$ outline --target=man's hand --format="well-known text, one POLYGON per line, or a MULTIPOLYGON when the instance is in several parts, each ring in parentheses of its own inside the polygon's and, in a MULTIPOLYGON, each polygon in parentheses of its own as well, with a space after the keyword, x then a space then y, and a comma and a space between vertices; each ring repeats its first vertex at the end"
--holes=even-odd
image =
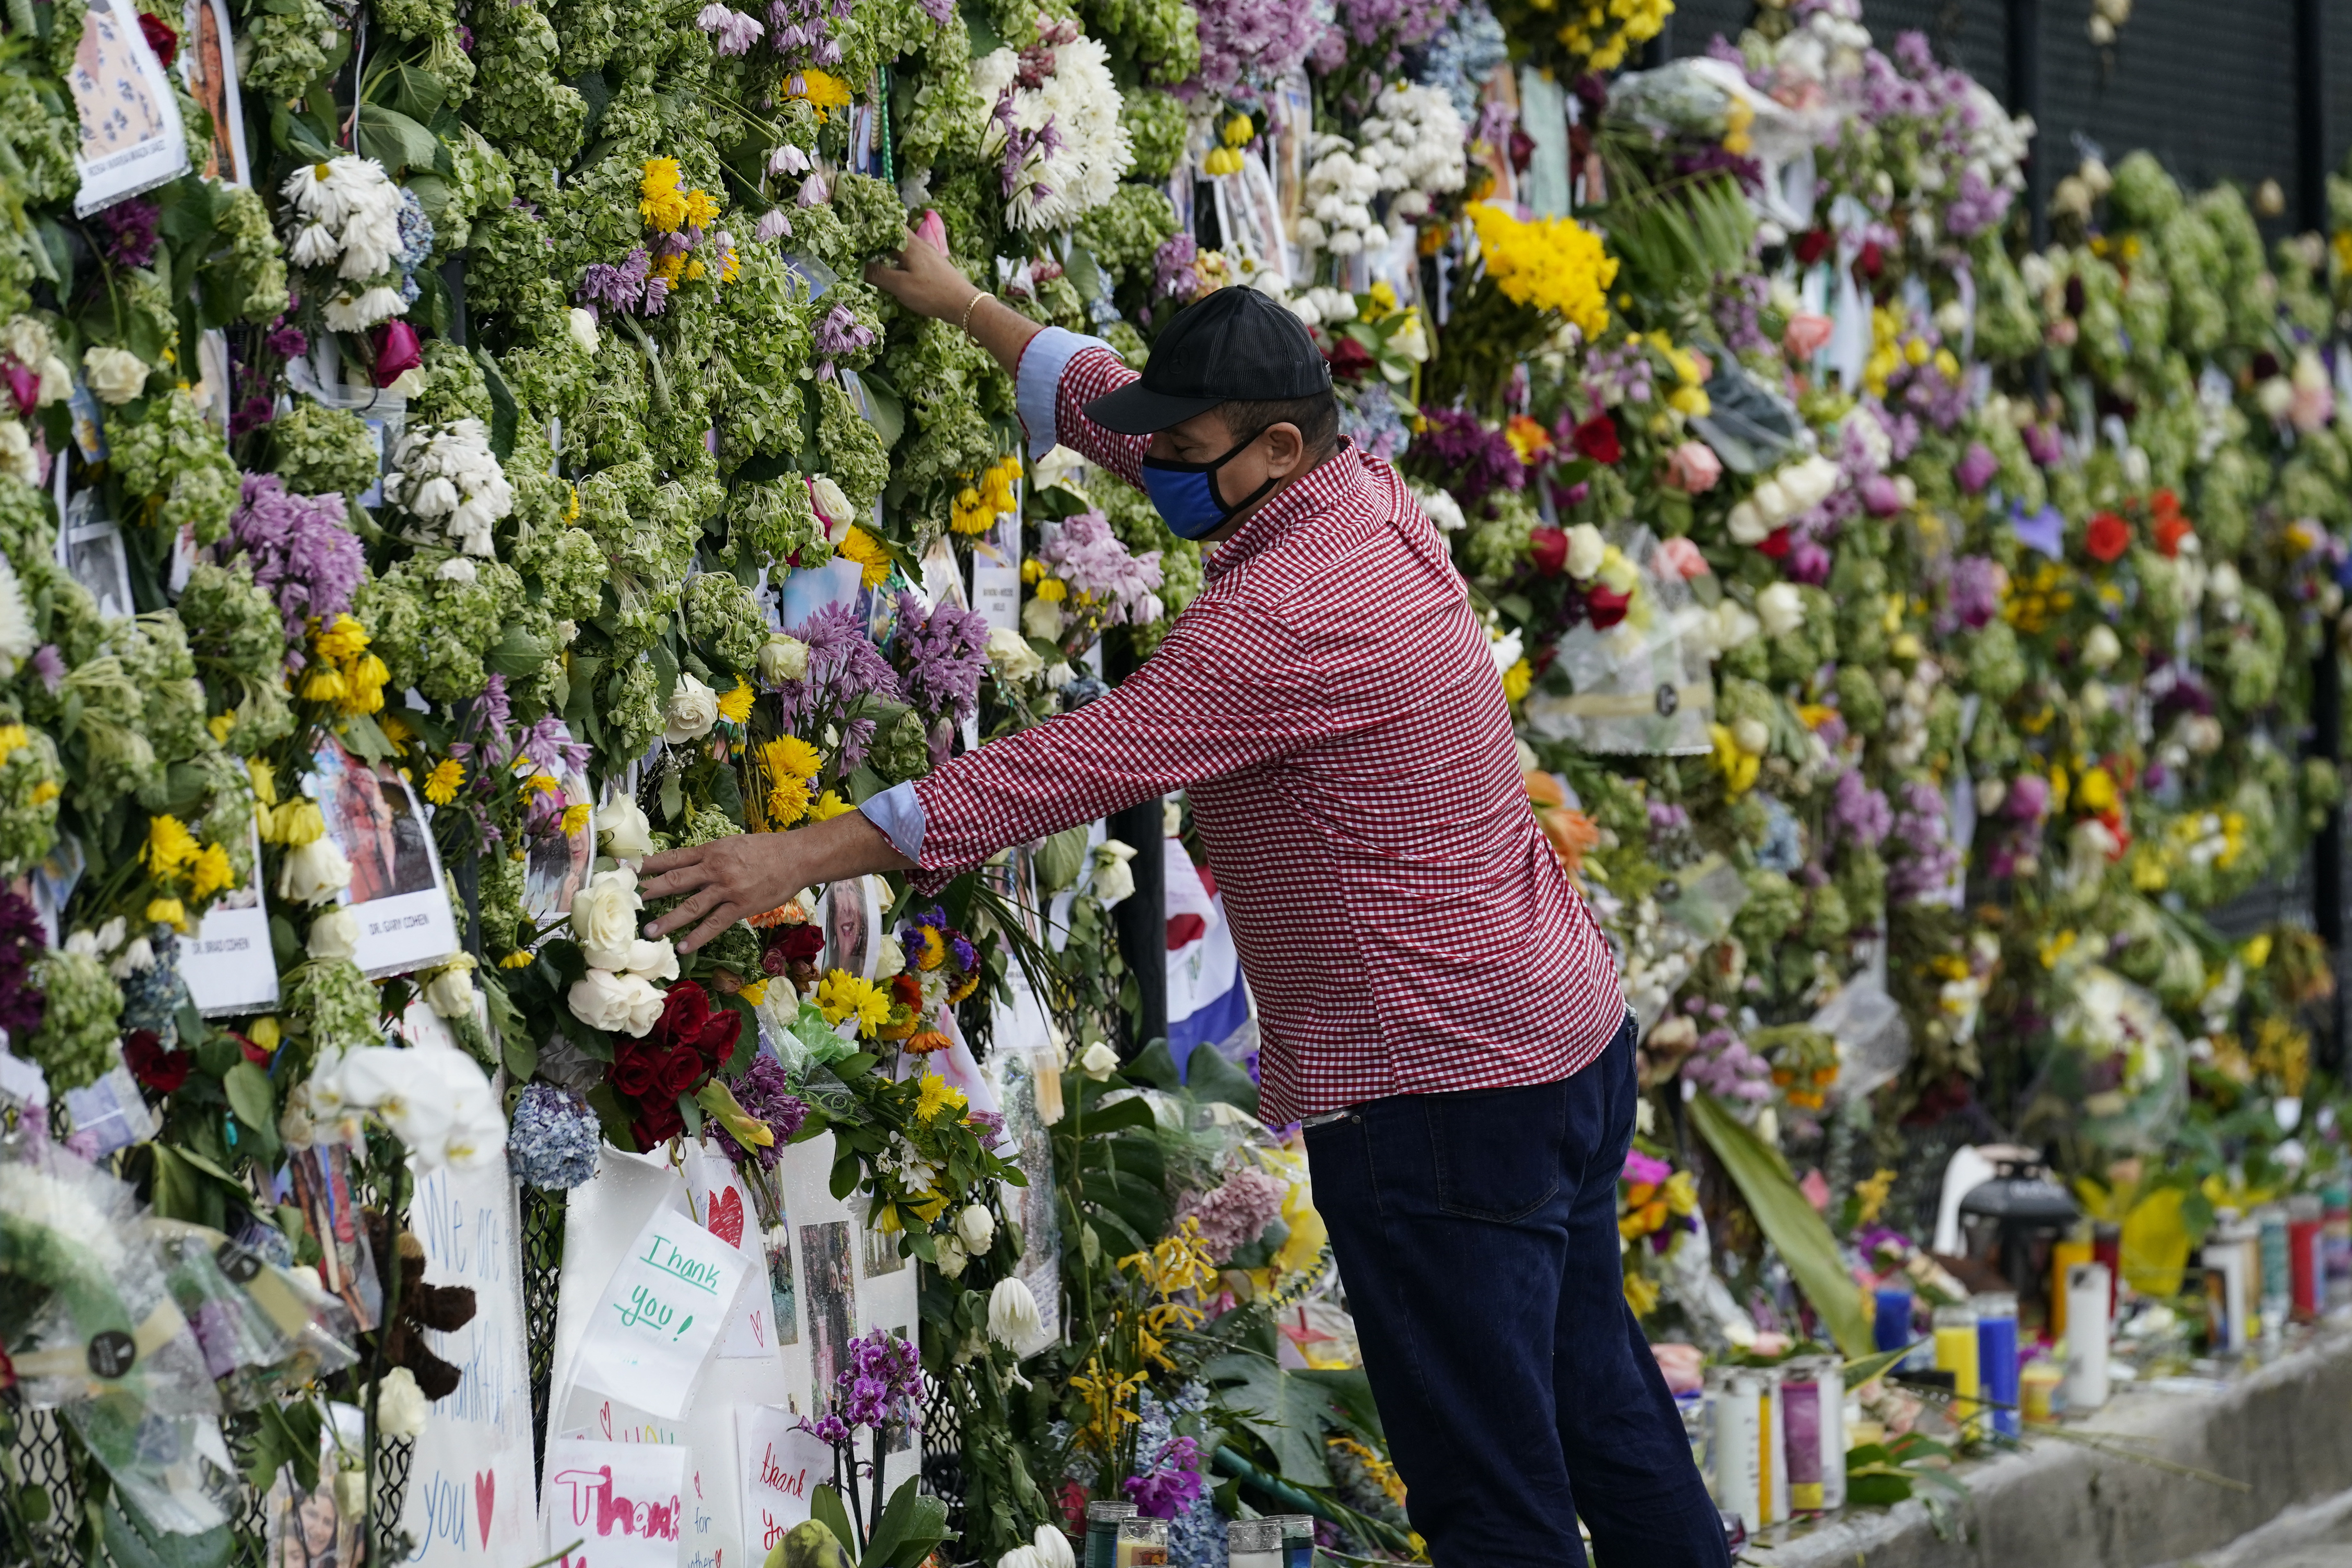
POLYGON ((862 813, 852 811, 817 825, 789 832, 742 834, 649 857, 641 868, 640 896, 648 900, 688 894, 683 903, 644 928, 648 939, 693 927, 677 946, 688 953, 718 938, 731 923, 783 905, 803 888, 876 871, 910 869, 913 866, 862 813))
POLYGON ((954 264, 929 243, 911 234, 896 266, 878 258, 869 262, 865 269, 866 281, 893 296, 903 307, 918 314, 950 321, 958 321, 982 293, 954 264))

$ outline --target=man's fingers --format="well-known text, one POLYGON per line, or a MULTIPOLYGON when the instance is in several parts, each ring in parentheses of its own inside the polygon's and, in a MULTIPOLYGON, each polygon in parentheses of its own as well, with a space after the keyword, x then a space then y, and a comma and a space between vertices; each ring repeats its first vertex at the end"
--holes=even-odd
POLYGON ((689 851, 695 858, 662 869, 660 874, 640 881, 637 890, 641 898, 649 900, 673 896, 696 890, 708 885, 713 879, 714 868, 700 858, 700 851, 689 851))
POLYGON ((730 902, 721 905, 698 925, 691 934, 677 944, 681 952, 693 952, 709 941, 715 940, 741 917, 742 912, 737 905, 730 902))
POLYGON ((649 924, 645 930, 650 938, 656 938, 694 923, 723 900, 723 894, 715 887, 706 887, 692 898, 649 924))

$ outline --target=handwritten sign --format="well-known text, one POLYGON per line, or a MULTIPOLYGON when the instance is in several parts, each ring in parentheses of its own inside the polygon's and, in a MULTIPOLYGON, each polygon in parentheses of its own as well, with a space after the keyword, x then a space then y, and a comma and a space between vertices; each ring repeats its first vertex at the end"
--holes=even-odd
POLYGON ((743 1540, 751 1552, 764 1558, 793 1526, 811 1517, 811 1489, 834 1479, 834 1455, 827 1446, 797 1426, 801 1417, 785 1409, 771 1406, 740 1407, 737 1413, 739 1447, 743 1473, 743 1540))
POLYGON ((464 1563, 506 1564, 530 1560, 534 1519, 529 1386, 525 1357, 515 1189, 510 1173, 500 1163, 478 1171, 438 1170, 420 1178, 411 1213, 413 1226, 425 1247, 428 1282, 473 1288, 477 1316, 458 1331, 429 1335, 434 1350, 462 1369, 463 1378, 454 1394, 432 1405, 415 1451, 402 1527, 415 1543, 407 1562, 440 1568, 464 1563))
POLYGON ((581 1345, 576 1380, 582 1387, 611 1394, 664 1418, 676 1419, 684 1414, 702 1367, 719 1338, 751 1267, 740 1249, 676 1210, 665 1207, 647 1219, 612 1276, 581 1345))
MULTIPOLYGON (((730 1159, 716 1148, 697 1141, 687 1143, 684 1168, 696 1215, 709 1232, 738 1247, 749 1267, 764 1276, 771 1268, 752 1196, 730 1159)), ((773 1360, 778 1356, 779 1341, 771 1290, 755 1286, 742 1291, 735 1310, 730 1314, 716 1354, 721 1359, 773 1360)))
POLYGON ((564 1568, 677 1568, 682 1558, 688 1494, 688 1451, 682 1447, 561 1438, 548 1444, 545 1549, 564 1568))

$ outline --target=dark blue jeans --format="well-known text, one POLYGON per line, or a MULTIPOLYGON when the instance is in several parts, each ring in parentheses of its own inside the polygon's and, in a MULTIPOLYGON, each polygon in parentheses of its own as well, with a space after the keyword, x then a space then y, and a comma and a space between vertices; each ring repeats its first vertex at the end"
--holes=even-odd
POLYGON ((1633 1023, 1630 1020, 1600 1058, 1569 1079, 1530 1088, 1390 1097, 1306 1131, 1317 1208, 1326 1222, 1392 1456, 1408 1489, 1408 1513, 1440 1568, 1582 1568, 1580 1513, 1605 1568, 1728 1568, 1719 1517, 1695 1467, 1678 1413, 1622 1291, 1616 1184, 1633 1131, 1636 1096, 1633 1023))

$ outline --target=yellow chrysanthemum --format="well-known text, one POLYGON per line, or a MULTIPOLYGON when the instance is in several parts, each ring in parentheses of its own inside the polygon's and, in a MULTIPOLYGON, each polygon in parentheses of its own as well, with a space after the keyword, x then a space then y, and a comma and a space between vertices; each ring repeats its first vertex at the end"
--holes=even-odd
POLYGON ((58 797, 62 792, 61 785, 54 779, 44 779, 37 783, 28 796, 29 804, 36 807, 43 805, 58 797))
POLYGON ((936 970, 945 962, 948 952, 944 935, 937 926, 925 925, 918 928, 919 945, 915 960, 917 968, 923 971, 936 970))
POLYGON ((351 715, 375 713, 383 707, 383 689, 390 678, 389 668, 377 655, 369 652, 358 659, 345 670, 347 689, 339 705, 342 712, 351 715))
POLYGON ((740 987, 738 994, 745 1001, 754 1006, 760 1005, 764 1000, 769 982, 763 978, 744 984, 740 987))
POLYGON ((235 726, 236 717, 234 713, 225 711, 207 720, 206 728, 217 744, 225 745, 235 726))
POLYGON ((679 188, 680 167, 676 159, 656 157, 646 162, 641 180, 639 209, 645 226, 661 233, 676 232, 685 225, 688 216, 688 200, 679 188))
POLYGON ((696 228, 708 228, 718 216, 720 209, 719 202, 707 191, 698 187, 686 191, 684 198, 687 225, 696 228))
POLYGON ((148 839, 140 856, 152 876, 159 879, 173 878, 194 864, 200 852, 200 843, 176 817, 167 814, 155 816, 151 821, 148 839))
POLYGON ((29 746, 29 731, 26 726, 19 724, 0 725, 0 759, 13 759, 14 753, 29 746))
POLYGON ((848 530, 845 538, 836 549, 836 555, 860 564, 862 584, 868 589, 878 587, 888 578, 892 565, 892 559, 877 539, 865 529, 853 525, 848 530))
POLYGON ((966 1096, 940 1075, 928 1073, 920 1081, 919 1095, 915 1109, 915 1117, 918 1121, 929 1121, 943 1110, 952 1110, 960 1114, 967 1103, 966 1096))
POLYGON ((562 816, 562 829, 566 837, 575 837, 586 828, 590 820, 592 808, 587 803, 582 802, 567 806, 562 816))
POLYGON ((749 684, 740 679, 736 686, 718 699, 717 706, 719 716, 729 723, 740 724, 749 717, 756 698, 754 690, 749 684))
POLYGON ((535 954, 526 950, 509 953, 499 960, 499 967, 505 969, 518 969, 530 966, 534 961, 535 954))
POLYGON ((784 89, 786 97, 804 100, 815 110, 820 121, 827 120, 832 110, 848 107, 853 99, 849 85, 841 79, 819 69, 809 69, 794 73, 786 79, 784 89))
POLYGON ((305 700, 326 703, 341 703, 348 694, 349 687, 341 670, 331 664, 320 662, 314 665, 307 675, 300 693, 305 700))
POLYGON ((300 847, 317 841, 326 832, 323 817, 318 804, 306 797, 299 797, 284 803, 275 810, 271 832, 264 836, 290 848, 300 847))
POLYGON ((526 798, 533 793, 548 795, 560 796, 562 793, 562 787, 560 782, 552 776, 545 773, 536 773, 524 780, 520 787, 520 793, 526 798))
POLYGON ((465 773, 463 765, 454 758, 443 758, 431 771, 424 785, 424 792, 428 802, 436 806, 446 806, 452 803, 464 782, 465 773))
POLYGON ((655 260, 650 266, 648 275, 667 284, 676 284, 685 271, 687 258, 683 253, 664 256, 655 260))
POLYGON ((187 927, 187 920, 183 901, 177 898, 159 898, 149 900, 144 912, 146 920, 152 923, 171 925, 176 931, 184 932, 187 927))
POLYGON ((827 973, 819 983, 814 1001, 828 1024, 837 1026, 845 1020, 856 1019, 859 1034, 869 1037, 887 1020, 891 1005, 887 993, 866 980, 837 968, 827 973))
POLYGON ((772 828, 781 829, 793 826, 808 814, 810 807, 810 781, 789 773, 773 773, 764 804, 764 812, 772 828))
POLYGON ((1516 661, 1503 673, 1502 681, 1507 702, 1517 703, 1525 698, 1532 684, 1533 673, 1530 662, 1524 658, 1516 661))
POLYGON ((773 773, 807 779, 814 777, 822 768, 822 758, 814 746, 796 736, 785 735, 768 742, 763 748, 763 761, 773 773))
POLYGON ((1482 203, 1468 211, 1484 255, 1485 274, 1514 302, 1554 313, 1578 327, 1588 339, 1597 338, 1608 324, 1606 291, 1617 275, 1618 262, 1607 254, 1600 236, 1568 218, 1540 218, 1523 223, 1504 208, 1482 203))
POLYGON ((225 847, 214 844, 205 846, 197 856, 191 870, 191 896, 200 901, 235 886, 236 877, 225 847))
POLYGON ((1035 587, 1035 597, 1050 603, 1063 602, 1067 596, 1067 585, 1058 578, 1047 576, 1040 578, 1035 587))
POLYGON ((810 809, 809 816, 812 822, 824 822, 854 810, 854 806, 833 790, 826 790, 810 809))
POLYGON ((368 631, 358 620, 347 614, 337 615, 332 624, 316 629, 313 647, 320 658, 340 666, 350 664, 366 651, 370 639, 368 631))

